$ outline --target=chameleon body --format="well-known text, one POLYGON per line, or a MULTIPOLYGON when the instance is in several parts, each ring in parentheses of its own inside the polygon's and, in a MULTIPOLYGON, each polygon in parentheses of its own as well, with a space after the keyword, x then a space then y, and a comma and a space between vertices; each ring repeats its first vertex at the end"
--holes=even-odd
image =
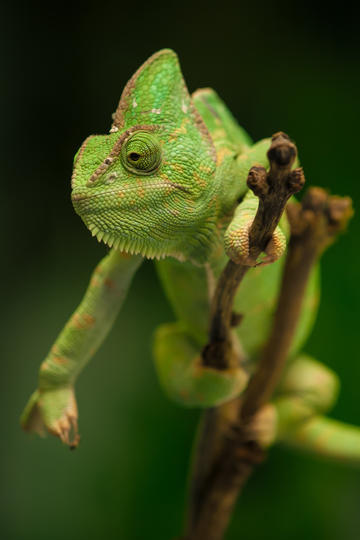
MULTIPOLYGON (((247 361, 222 371, 200 365, 200 351, 207 341, 210 302, 216 281, 229 256, 236 262, 248 261, 248 232, 257 208, 257 199, 247 190, 246 177, 252 165, 268 166, 267 154, 269 138, 254 144, 213 90, 201 89, 190 96, 183 79, 176 54, 167 48, 150 57, 128 82, 122 94, 109 134, 88 136, 75 157, 72 179, 72 200, 75 209, 93 235, 111 249, 95 270, 83 300, 62 331, 40 368, 38 389, 31 397, 21 419, 25 429, 41 432, 46 429, 71 445, 77 443, 77 411, 74 390, 76 377, 107 335, 120 308, 134 273, 145 258, 155 259, 159 275, 178 321, 162 326, 155 332, 154 353, 156 366, 161 384, 170 396, 184 406, 211 407, 230 400, 244 391, 260 350, 269 332, 280 283, 288 225, 284 217, 265 250, 262 263, 248 272, 236 297, 234 310, 243 315, 242 324, 233 333, 239 356, 247 361)), ((310 280, 297 331, 289 356, 289 367, 272 405, 278 418, 269 428, 270 438, 337 459, 360 461, 360 432, 357 428, 328 420, 322 416, 332 405, 337 395, 338 381, 334 373, 316 361, 299 353, 313 323, 318 299, 318 271, 314 270, 310 280)))

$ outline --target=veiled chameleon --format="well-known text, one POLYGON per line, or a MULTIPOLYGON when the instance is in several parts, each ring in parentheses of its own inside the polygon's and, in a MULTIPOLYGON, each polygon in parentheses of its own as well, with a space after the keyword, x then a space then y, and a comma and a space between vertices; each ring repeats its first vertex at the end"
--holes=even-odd
MULTIPOLYGON (((167 48, 153 55, 132 77, 123 91, 109 134, 89 136, 75 156, 72 180, 72 203, 91 234, 111 248, 95 270, 83 300, 62 331, 40 368, 38 389, 31 397, 21 419, 25 429, 41 432, 45 428, 69 444, 77 444, 77 410, 74 391, 76 377, 107 335, 122 304, 132 278, 144 258, 154 258, 166 294, 173 307, 178 321, 156 329, 154 353, 160 381, 168 394, 178 402, 189 406, 210 407, 238 396, 246 387, 250 372, 269 330, 280 282, 283 257, 279 258, 286 246, 287 224, 285 217, 266 248, 265 265, 257 266, 248 273, 236 298, 235 309, 245 317, 236 332, 237 345, 248 361, 232 369, 220 371, 200 365, 200 351, 206 342, 210 302, 216 280, 228 257, 237 262, 247 259, 248 231, 257 207, 257 201, 245 185, 249 168, 256 164, 267 167, 268 138, 254 144, 213 90, 201 89, 190 95, 183 79, 176 54, 167 48)), ((337 376, 318 362, 298 353, 312 325, 318 297, 317 272, 314 272, 309 284, 297 333, 292 346, 288 370, 274 402, 278 417, 277 429, 272 425, 274 438, 311 449, 323 445, 325 454, 344 459, 360 459, 360 436, 357 428, 330 421, 320 415, 332 405, 338 390, 337 376), (300 435, 303 425, 312 426, 309 436, 300 435)))

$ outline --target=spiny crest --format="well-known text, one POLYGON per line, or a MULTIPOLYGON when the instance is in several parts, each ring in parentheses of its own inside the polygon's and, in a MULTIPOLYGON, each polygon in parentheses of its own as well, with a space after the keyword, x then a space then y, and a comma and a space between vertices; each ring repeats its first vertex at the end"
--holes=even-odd
POLYGON ((135 73, 124 88, 121 98, 114 116, 114 120, 110 132, 126 129, 138 124, 178 126, 182 125, 184 118, 191 119, 201 138, 215 162, 216 155, 211 138, 203 121, 193 104, 182 74, 176 53, 170 49, 163 49, 152 55, 135 73))
POLYGON ((176 121, 178 105, 182 106, 187 111, 189 107, 189 99, 183 82, 176 55, 171 50, 162 50, 151 56, 135 73, 124 88, 119 104, 114 117, 113 130, 125 128, 136 124, 146 124, 170 122, 176 121))
POLYGON ((75 157, 72 183, 73 187, 89 180, 89 178, 96 179, 104 173, 112 162, 119 156, 123 143, 133 132, 143 128, 150 130, 159 130, 163 135, 163 141, 168 140, 172 143, 178 140, 181 145, 184 139, 191 140, 199 153, 201 153, 209 168, 215 170, 216 160, 216 152, 212 139, 204 122, 194 105, 188 91, 182 75, 177 55, 171 49, 163 49, 150 57, 135 73, 126 85, 117 108, 109 135, 93 135, 87 138, 75 157))

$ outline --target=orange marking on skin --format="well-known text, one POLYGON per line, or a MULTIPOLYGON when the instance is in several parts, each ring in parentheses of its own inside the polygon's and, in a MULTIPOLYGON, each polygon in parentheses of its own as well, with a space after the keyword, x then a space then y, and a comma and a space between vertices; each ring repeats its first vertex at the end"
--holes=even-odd
POLYGON ((102 264, 100 263, 95 269, 94 274, 102 274, 103 272, 102 264))
POLYGON ((44 371, 48 369, 49 365, 48 367, 48 364, 46 360, 44 361, 43 361, 40 367, 40 371, 44 371))
POLYGON ((95 276, 93 276, 90 281, 90 286, 93 287, 97 287, 101 285, 101 280, 100 280, 95 276))
POLYGON ((116 288, 115 283, 114 281, 109 278, 107 278, 104 283, 105 283, 105 286, 110 289, 114 289, 116 288))
POLYGON ((174 134, 170 134, 169 137, 169 138, 168 142, 171 143, 176 142, 176 141, 178 137, 178 136, 175 132, 174 134))
POLYGON ((125 195, 124 191, 119 191, 117 194, 118 197, 120 198, 124 198, 125 196, 125 195))
POLYGON ((223 147, 219 149, 217 153, 217 163, 218 165, 222 163, 222 162, 226 156, 231 155, 232 152, 227 148, 225 147, 223 147))
POLYGON ((177 139, 178 135, 182 134, 186 134, 187 132, 185 125, 190 121, 188 118, 184 118, 180 127, 175 129, 169 136, 168 142, 172 142, 177 139))
POLYGON ((188 201, 187 199, 187 204, 185 210, 186 211, 193 213, 195 210, 195 202, 193 200, 189 199, 188 201))
POLYGON ((71 321, 73 325, 74 326, 79 329, 85 329, 90 327, 94 325, 95 321, 95 318, 89 314, 83 313, 85 314, 81 314, 75 313, 73 316, 71 321))
POLYGON ((88 314, 83 314, 83 318, 86 322, 88 326, 89 325, 91 326, 95 323, 95 319, 92 315, 88 314))
POLYGON ((72 318, 72 321, 71 321, 76 328, 82 328, 82 324, 81 317, 76 313, 75 313, 72 318))
POLYGON ((145 191, 143 187, 140 187, 137 191, 138 196, 141 198, 143 198, 145 195, 145 191))
POLYGON ((69 363, 69 359, 65 357, 59 356, 54 356, 52 359, 52 360, 55 364, 62 365, 67 365, 69 363))
POLYGON ((129 259, 133 257, 133 255, 125 252, 119 252, 124 259, 129 259))
POLYGON ((170 163, 171 168, 180 173, 183 174, 184 170, 184 167, 181 165, 177 163, 172 163, 171 165, 170 163))
POLYGON ((200 165, 199 168, 199 170, 208 174, 212 172, 211 168, 205 165, 200 165))
POLYGON ((197 183, 198 184, 203 188, 205 188, 207 184, 206 185, 206 181, 202 178, 201 178, 197 172, 194 172, 194 178, 197 183))
POLYGON ((54 355, 59 355, 60 351, 59 347, 55 344, 54 344, 51 349, 50 352, 54 355))

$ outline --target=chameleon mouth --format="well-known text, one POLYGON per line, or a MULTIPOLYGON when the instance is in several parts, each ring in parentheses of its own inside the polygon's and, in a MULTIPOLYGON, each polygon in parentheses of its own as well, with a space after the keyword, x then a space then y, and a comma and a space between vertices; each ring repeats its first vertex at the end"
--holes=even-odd
POLYGON ((89 198, 89 196, 84 194, 80 194, 74 193, 76 194, 72 194, 71 197, 72 201, 78 202, 79 201, 85 200, 85 199, 89 198))
MULTIPOLYGON (((116 189, 108 190, 104 190, 92 193, 77 192, 73 192, 71 196, 72 201, 76 202, 80 201, 91 200, 98 197, 107 197, 113 195, 125 195, 129 193, 138 191, 140 186, 120 187, 116 189)), ((171 188, 174 189, 179 190, 185 193, 191 194, 191 190, 184 186, 175 182, 169 180, 158 182, 148 182, 143 184, 140 188, 145 190, 160 189, 167 189, 171 188)))

